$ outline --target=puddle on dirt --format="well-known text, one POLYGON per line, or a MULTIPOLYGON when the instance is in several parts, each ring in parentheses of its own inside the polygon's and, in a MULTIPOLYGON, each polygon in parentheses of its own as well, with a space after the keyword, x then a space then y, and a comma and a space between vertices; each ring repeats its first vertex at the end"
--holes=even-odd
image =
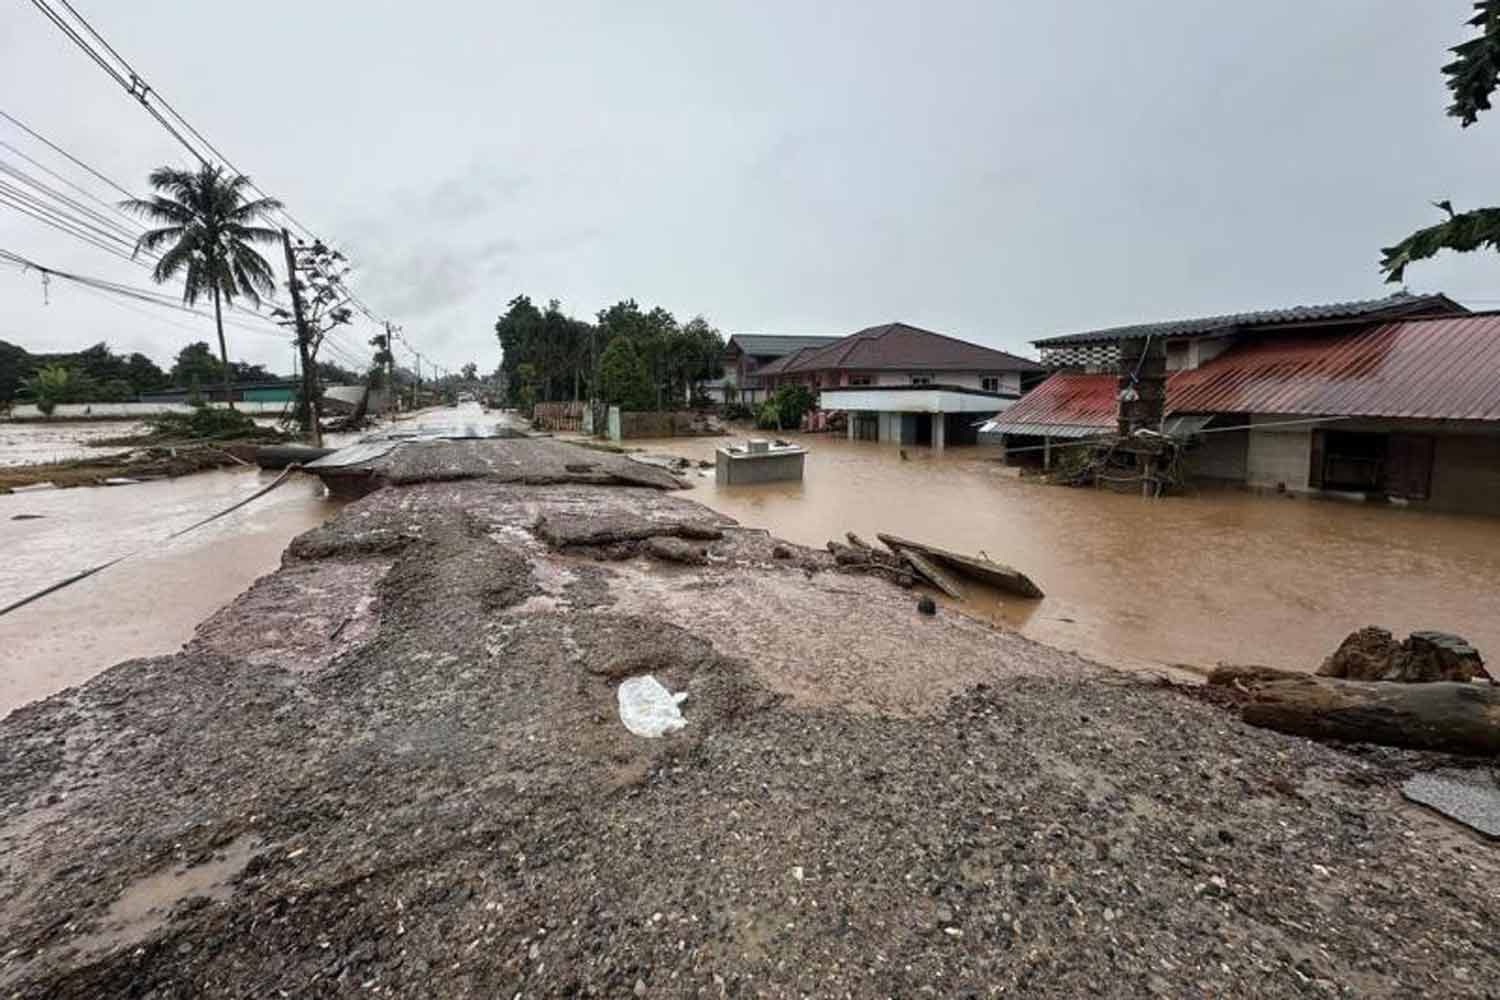
POLYGON ((210 861, 190 867, 168 869, 130 884, 100 920, 96 930, 70 943, 82 952, 98 952, 139 943, 164 924, 173 907, 188 898, 203 897, 216 902, 228 900, 233 894, 232 880, 242 872, 262 843, 258 837, 246 834, 218 849, 210 861))
POLYGON ((80 571, 138 549, 139 555, 0 618, 0 648, 5 650, 5 670, 0 672, 0 718, 18 706, 76 684, 125 659, 173 653, 192 636, 196 625, 245 590, 256 578, 277 568, 283 550, 293 537, 325 521, 340 505, 324 498, 322 485, 312 477, 294 476, 274 492, 225 517, 168 543, 166 535, 242 500, 269 483, 277 473, 238 468, 112 489, 80 488, 0 497, 0 607, 80 571), (40 516, 13 521, 20 514, 40 516))
MULTIPOLYGON (((823 435, 787 435, 809 449, 803 482, 727 487, 689 472, 690 497, 749 526, 768 528, 779 537, 818 548, 852 530, 874 544, 876 532, 887 532, 1012 564, 1034 577, 1048 597, 1030 602, 966 583, 963 611, 1014 628, 1035 639, 1117 665, 1251 663, 1311 670, 1352 630, 1375 623, 1401 634, 1424 627, 1458 632, 1494 658, 1500 648, 1500 519, 1261 495, 1241 490, 1205 491, 1196 496, 1155 501, 1091 490, 1074 490, 1021 479, 988 448, 908 449, 823 435)), ((628 442, 651 451, 707 460, 726 437, 628 442)))

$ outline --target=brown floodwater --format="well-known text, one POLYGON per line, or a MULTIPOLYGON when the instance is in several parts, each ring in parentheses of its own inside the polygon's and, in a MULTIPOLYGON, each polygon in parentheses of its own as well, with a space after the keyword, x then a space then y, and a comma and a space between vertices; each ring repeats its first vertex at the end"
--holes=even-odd
MULTIPOLYGON (((955 448, 943 453, 885 445, 822 435, 789 435, 808 449, 804 482, 722 487, 693 469, 693 497, 713 509, 792 541, 818 547, 853 530, 871 542, 882 531, 1010 563, 1032 576, 1048 595, 1036 602, 969 586, 960 608, 1044 642, 1122 667, 1179 663, 1208 668, 1220 661, 1312 669, 1352 630, 1375 623, 1399 634, 1424 627, 1459 632, 1491 656, 1500 656, 1500 519, 1224 490, 1159 500, 1045 485, 1000 464, 991 448, 955 448)), ((710 460, 722 437, 629 442, 654 451, 710 460)))
POLYGON ((168 534, 240 501, 271 481, 276 474, 240 468, 115 488, 81 488, 0 496, 0 607, 83 569, 139 549, 141 554, 0 618, 0 717, 23 704, 84 681, 113 664, 129 658, 172 653, 193 636, 194 627, 279 564, 280 554, 294 536, 317 525, 338 509, 315 478, 296 476, 253 504, 170 542, 162 541, 168 534), (15 520, 16 515, 41 515, 36 519, 15 520))

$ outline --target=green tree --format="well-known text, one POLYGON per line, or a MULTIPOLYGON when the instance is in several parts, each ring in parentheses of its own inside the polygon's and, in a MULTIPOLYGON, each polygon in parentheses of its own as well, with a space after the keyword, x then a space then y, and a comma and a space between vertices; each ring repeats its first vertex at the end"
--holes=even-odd
POLYGON ((24 349, 11 343, 0 341, 0 405, 8 404, 13 401, 17 392, 23 385, 32 368, 30 354, 24 349))
POLYGON ((464 381, 470 383, 478 381, 478 365, 472 361, 463 365, 461 369, 461 374, 464 381))
MULTIPOLYGON (((1491 97, 1500 79, 1500 0, 1480 0, 1474 4, 1475 14, 1465 23, 1479 30, 1479 35, 1451 48, 1457 58, 1441 68, 1454 99, 1446 114, 1458 119, 1463 128, 1475 124, 1481 112, 1491 109, 1491 97)), ((1389 282, 1403 282, 1406 267, 1413 262, 1430 258, 1444 250, 1467 252, 1482 248, 1500 250, 1500 208, 1489 207, 1455 213, 1450 201, 1446 199, 1433 203, 1447 216, 1442 222, 1420 230, 1382 251, 1381 269, 1389 282)))
POLYGON ((197 341, 187 345, 178 352, 171 373, 171 380, 177 387, 186 387, 196 382, 199 385, 223 380, 225 369, 219 358, 215 357, 208 343, 204 341, 197 341))
POLYGON ((125 378, 131 385, 135 394, 160 388, 171 382, 168 375, 147 356, 137 352, 130 355, 126 361, 125 378))
POLYGON ((75 392, 75 377, 73 372, 59 365, 50 365, 39 370, 25 382, 25 388, 35 398, 38 409, 46 416, 51 416, 57 404, 69 401, 75 392))
POLYGON ((626 337, 617 337, 609 343, 600 360, 600 395, 606 404, 620 406, 622 410, 632 411, 649 410, 654 406, 651 381, 644 362, 638 353, 632 340, 626 337))
POLYGON ((205 164, 197 172, 161 167, 149 174, 149 183, 158 192, 148 199, 126 199, 121 207, 159 225, 138 239, 135 252, 164 250, 152 273, 157 284, 184 277, 183 301, 190 306, 205 294, 212 295, 226 398, 232 408, 231 374, 222 319, 222 303, 232 304, 241 295, 258 308, 262 294, 270 294, 275 288, 274 273, 269 263, 254 249, 254 244, 273 244, 281 239, 277 230, 255 225, 281 206, 270 198, 247 199, 248 179, 242 175, 228 176, 218 167, 205 164))
POLYGON ((756 415, 757 426, 763 429, 794 430, 799 428, 803 416, 815 406, 814 395, 807 386, 800 384, 782 385, 762 404, 756 415))

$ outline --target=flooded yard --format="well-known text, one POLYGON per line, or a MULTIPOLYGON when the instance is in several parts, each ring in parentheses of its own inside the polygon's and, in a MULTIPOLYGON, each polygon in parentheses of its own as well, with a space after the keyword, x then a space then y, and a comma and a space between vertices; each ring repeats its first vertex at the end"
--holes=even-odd
POLYGON ((129 420, 84 422, 34 423, 0 422, 0 466, 15 466, 50 463, 107 454, 110 448, 93 446, 89 442, 144 433, 147 427, 143 422, 129 420))
MULTIPOLYGON (((1023 480, 985 448, 956 448, 937 455, 925 448, 899 448, 824 435, 789 435, 809 449, 804 482, 724 487, 692 470, 693 498, 723 513, 796 542, 818 547, 853 530, 871 542, 882 531, 1008 562, 1028 573, 1048 594, 1042 601, 1013 600, 995 592, 973 593, 958 607, 1047 643, 1117 665, 1253 663, 1312 670, 1352 629, 1377 623, 1399 634, 1421 627, 1459 632, 1491 658, 1500 655, 1500 519, 1448 515, 1388 507, 1220 491, 1157 501, 1023 480)), ((711 459, 722 437, 628 443, 697 459, 711 459)))

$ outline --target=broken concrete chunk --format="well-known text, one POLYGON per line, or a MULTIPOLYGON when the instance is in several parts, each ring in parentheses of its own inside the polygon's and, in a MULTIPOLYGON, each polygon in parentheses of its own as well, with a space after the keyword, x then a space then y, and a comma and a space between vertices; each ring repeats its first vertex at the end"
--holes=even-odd
POLYGON ((1402 788, 1403 795, 1410 800, 1426 806, 1472 829, 1490 840, 1500 840, 1500 784, 1488 769, 1444 769, 1419 774, 1408 780, 1402 788))
POLYGON ((619 685, 617 696, 621 721, 632 734, 654 739, 686 726, 686 722, 678 707, 687 696, 686 692, 672 693, 651 674, 628 678, 619 685))

